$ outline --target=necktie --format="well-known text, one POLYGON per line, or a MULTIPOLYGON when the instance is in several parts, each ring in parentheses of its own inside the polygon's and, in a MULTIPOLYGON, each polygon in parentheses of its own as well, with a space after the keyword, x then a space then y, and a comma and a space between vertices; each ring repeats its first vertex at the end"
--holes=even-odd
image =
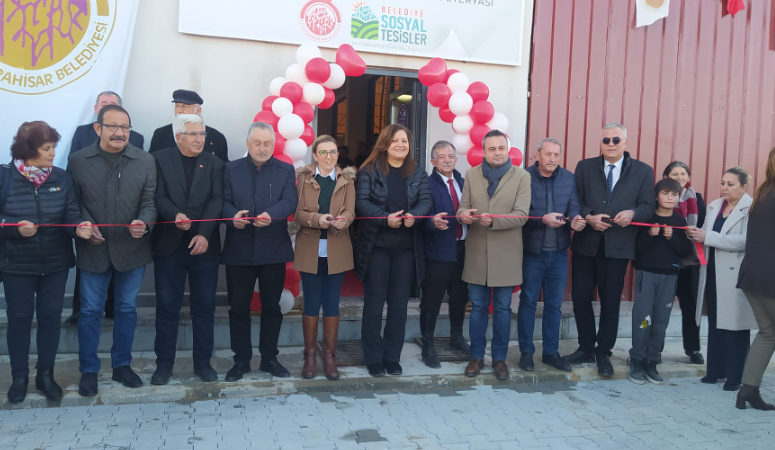
MULTIPOLYGON (((456 214, 459 207, 459 200, 454 184, 453 179, 449 179, 448 181, 450 193, 452 200, 454 210, 453 215, 456 214)), ((461 223, 455 219, 454 221, 456 225, 456 237, 458 240, 462 238, 463 234, 463 227, 461 223)))
POLYGON ((606 179, 608 194, 608 198, 611 195, 613 187, 613 171, 616 165, 610 164, 608 166, 609 171, 608 172, 607 179, 606 179))

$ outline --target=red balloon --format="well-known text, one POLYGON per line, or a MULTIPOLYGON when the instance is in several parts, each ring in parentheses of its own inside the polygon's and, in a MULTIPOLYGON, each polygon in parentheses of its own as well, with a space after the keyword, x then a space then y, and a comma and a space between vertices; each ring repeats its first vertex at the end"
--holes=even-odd
POLYGON ((285 83, 281 88, 280 93, 280 97, 283 97, 291 101, 291 103, 295 104, 301 101, 303 97, 303 89, 298 83, 290 81, 285 83))
POLYGON ((273 126, 273 128, 276 128, 279 118, 271 111, 267 111, 265 110, 258 113, 254 118, 253 122, 262 122, 273 126))
POLYGON ((470 84, 467 92, 472 98, 475 103, 481 101, 488 100, 490 92, 488 87, 485 83, 480 81, 477 81, 470 84))
POLYGON ((367 67, 365 61, 360 57, 352 46, 348 44, 342 44, 337 51, 335 61, 339 66, 341 66, 346 76, 351 77, 357 77, 362 76, 365 72, 367 67))
POLYGON ((495 112, 494 106, 490 102, 485 100, 480 100, 482 101, 475 102, 469 114, 470 114, 473 119, 475 124, 486 124, 493 119, 495 112))
POLYGON ((517 166, 521 166, 523 159, 523 155, 521 151, 515 147, 511 147, 508 153, 513 165, 517 166))
POLYGON ((306 125, 304 130, 301 136, 299 137, 308 145, 306 146, 311 146, 313 143, 315 139, 315 133, 313 129, 308 125, 306 125))
POLYGON ((331 73, 331 67, 327 61, 320 57, 316 57, 307 62, 305 69, 305 74, 310 82, 321 84, 327 81, 331 73))
POLYGON ((305 124, 312 122, 314 118, 314 108, 311 104, 301 101, 303 102, 296 103, 293 108, 293 113, 301 117, 305 124))
POLYGON ((456 69, 450 69, 446 71, 443 82, 446 83, 447 83, 450 76, 455 73, 459 73, 460 71, 456 69))
POLYGON ((293 165, 293 162, 290 157, 286 155, 284 153, 279 155, 275 154, 273 155, 277 160, 285 162, 289 164, 293 165))
POLYGON ((284 154, 284 150, 286 142, 286 139, 278 135, 275 136, 275 141, 273 153, 275 156, 284 154))
POLYGON ((438 82, 429 87, 427 94, 428 101, 432 106, 439 107, 445 106, 447 105, 452 94, 451 90, 446 84, 441 82, 438 82))
POLYGON ((471 141, 477 146, 481 146, 485 135, 491 130, 488 126, 480 124, 475 124, 471 130, 469 134, 471 141))
POLYGON ((483 148, 479 146, 475 146, 468 150, 467 156, 467 160, 472 168, 481 164, 482 164, 483 158, 483 148))
POLYGON ((324 101, 318 104, 318 108, 323 109, 327 109, 332 107, 335 102, 336 98, 335 93, 330 89, 324 87, 325 92, 325 96, 324 101))
POLYGON ((286 265, 286 269, 284 287, 286 288, 291 285, 300 283, 301 279, 300 272, 292 268, 292 262, 290 266, 286 265))
POLYGON ((298 297, 300 293, 300 287, 298 283, 297 284, 288 286, 285 286, 284 289, 288 289, 292 294, 294 297, 298 297))
POLYGON ((256 311, 260 312, 262 308, 261 307, 260 293, 256 292, 254 292, 254 293, 251 300, 250 306, 250 310, 252 311, 256 311))
POLYGON ((274 95, 269 95, 271 96, 266 97, 262 103, 262 110, 267 111, 272 111, 272 105, 276 99, 280 98, 279 97, 274 95))
POLYGON ((439 57, 434 58, 419 70, 419 79, 422 84, 429 87, 440 82, 444 82, 447 71, 447 66, 445 60, 439 57))
POLYGON ((454 113, 452 113, 447 105, 446 105, 439 108, 439 115, 441 120, 446 123, 452 123, 454 120, 456 116, 454 113))

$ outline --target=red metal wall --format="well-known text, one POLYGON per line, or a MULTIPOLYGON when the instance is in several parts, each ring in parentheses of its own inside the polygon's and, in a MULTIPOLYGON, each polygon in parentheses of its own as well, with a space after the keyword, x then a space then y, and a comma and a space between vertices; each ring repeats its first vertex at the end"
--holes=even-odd
MULTIPOLYGON (((578 160, 599 155, 599 130, 605 123, 620 122, 628 128, 628 150, 634 157, 651 165, 659 177, 668 162, 678 159, 690 164, 693 185, 710 201, 719 197, 719 182, 724 170, 739 164, 749 170, 757 184, 762 178, 767 155, 775 144, 775 0, 746 0, 746 9, 734 16, 722 16, 723 0, 672 0, 668 17, 647 27, 635 28, 635 2, 628 0, 536 0, 535 5, 528 133, 528 164, 534 163, 537 142, 548 135, 564 142, 564 167, 574 170, 578 160)), ((623 299, 631 300, 631 277, 625 288, 623 299)))

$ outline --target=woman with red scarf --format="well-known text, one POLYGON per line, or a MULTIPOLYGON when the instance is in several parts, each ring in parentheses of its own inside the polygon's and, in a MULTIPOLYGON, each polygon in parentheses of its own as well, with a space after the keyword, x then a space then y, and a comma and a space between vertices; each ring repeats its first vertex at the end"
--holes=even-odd
MULTIPOLYGON (((682 267, 679 273, 676 289, 676 294, 678 298, 682 313, 682 334, 685 353, 690 359, 692 364, 701 365, 705 363, 703 356, 700 352, 700 330, 695 320, 695 316, 700 270, 699 258, 695 254, 681 262, 682 267)), ((673 161, 663 171, 663 178, 668 178, 678 181, 683 189, 675 211, 687 220, 687 225, 702 228, 706 213, 706 206, 701 194, 695 191, 690 182, 691 173, 687 164, 679 161, 673 161)))

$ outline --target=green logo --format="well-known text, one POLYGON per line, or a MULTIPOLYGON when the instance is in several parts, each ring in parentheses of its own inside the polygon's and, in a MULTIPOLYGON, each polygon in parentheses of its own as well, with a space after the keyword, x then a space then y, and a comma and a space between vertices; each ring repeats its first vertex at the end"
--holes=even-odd
POLYGON ((376 15, 371 10, 370 6, 366 5, 364 0, 353 5, 354 12, 351 19, 351 37, 358 39, 371 40, 378 40, 379 28, 379 22, 376 15))

